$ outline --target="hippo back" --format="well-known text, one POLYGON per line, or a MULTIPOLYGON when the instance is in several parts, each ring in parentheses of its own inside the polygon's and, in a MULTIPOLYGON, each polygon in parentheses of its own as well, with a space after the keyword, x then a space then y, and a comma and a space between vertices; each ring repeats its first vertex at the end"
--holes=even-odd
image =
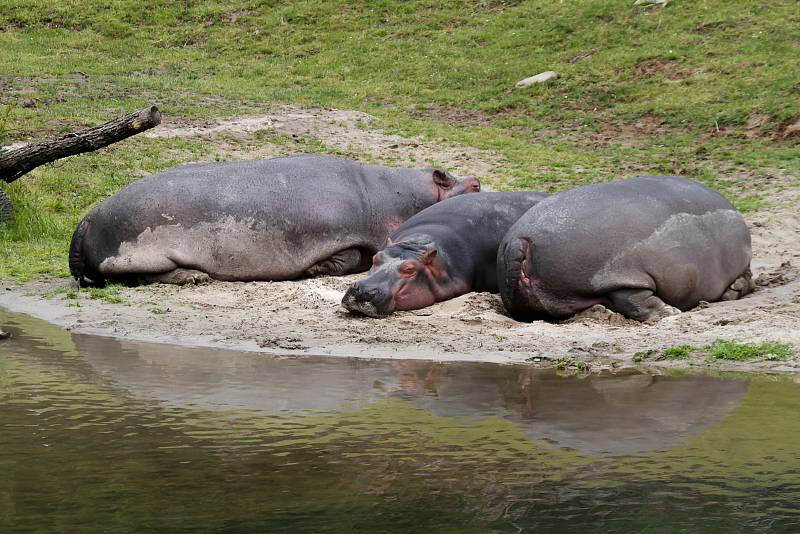
MULTIPOLYGON (((498 261, 504 277, 515 277, 513 256, 522 248, 528 247, 526 270, 540 289, 541 307, 550 308, 546 301, 566 303, 572 299, 575 307, 581 308, 584 300, 616 289, 629 288, 650 288, 668 303, 684 309, 699 297, 691 291, 669 294, 691 276, 691 288, 705 289, 702 299, 716 298, 750 263, 750 238, 746 225, 734 207, 718 193, 697 182, 678 177, 640 177, 631 179, 582 187, 558 193, 534 206, 511 228, 500 248, 498 261)), ((574 307, 567 303, 561 311, 574 307)))
POLYGON ((498 246, 509 228, 534 205, 548 197, 547 193, 533 192, 482 192, 475 194, 458 196, 433 205, 407 220, 390 237, 393 243, 425 234, 433 239, 439 249, 445 251, 454 271, 464 269, 463 276, 470 276, 472 290, 497 292, 496 262, 498 246))

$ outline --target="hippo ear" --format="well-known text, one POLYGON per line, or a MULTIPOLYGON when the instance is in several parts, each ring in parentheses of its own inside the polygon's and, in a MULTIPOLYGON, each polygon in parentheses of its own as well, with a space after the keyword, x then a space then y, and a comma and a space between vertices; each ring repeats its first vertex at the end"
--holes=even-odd
POLYGON ((429 265, 433 262, 437 255, 437 249, 433 248, 429 248, 420 254, 420 259, 424 264, 429 265))
POLYGON ((447 188, 452 187, 453 183, 453 179, 449 176, 443 171, 435 168, 432 172, 432 177, 435 184, 440 187, 447 188))
POLYGON ((387 237, 385 242, 383 248, 388 248, 392 246, 393 244, 393 243, 390 237, 387 237))

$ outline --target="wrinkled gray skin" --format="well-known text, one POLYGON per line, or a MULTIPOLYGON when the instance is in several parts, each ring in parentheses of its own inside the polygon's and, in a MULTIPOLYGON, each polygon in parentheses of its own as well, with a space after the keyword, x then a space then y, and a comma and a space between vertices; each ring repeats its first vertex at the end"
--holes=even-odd
POLYGON ((521 192, 517 193, 485 193, 456 197, 427 208, 404 223, 390 237, 389 242, 374 258, 368 279, 352 284, 341 302, 349 311, 362 313, 372 317, 384 317, 396 311, 417 309, 473 291, 497 292, 497 249, 505 233, 527 210, 548 196, 544 193, 521 192))
POLYGON ((652 321, 693 308, 701 301, 714 301, 738 298, 751 291, 753 286, 750 274, 751 247, 749 232, 741 216, 724 197, 697 182, 677 177, 641 177, 627 180, 576 188, 553 195, 530 210, 510 229, 498 250, 498 275, 503 302, 513 317, 524 320, 567 317, 597 304, 639 321, 652 321))
POLYGON ((406 169, 371 166, 327 156, 301 155, 266 160, 190 165, 168 170, 130 185, 94 208, 79 225, 71 242, 70 270, 82 285, 102 285, 109 279, 133 284, 150 282, 181 283, 217 280, 284 280, 317 275, 340 275, 367 270, 371 258, 392 230, 412 215, 437 202, 454 195, 479 190, 479 182, 472 178, 461 181, 442 171, 431 169, 406 169))

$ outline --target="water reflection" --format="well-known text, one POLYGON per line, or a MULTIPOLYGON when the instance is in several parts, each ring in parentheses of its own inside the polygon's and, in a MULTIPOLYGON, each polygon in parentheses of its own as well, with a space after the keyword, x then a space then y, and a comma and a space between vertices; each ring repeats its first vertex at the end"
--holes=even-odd
POLYGON ((796 531, 800 525, 800 386, 780 377, 651 376, 635 374, 565 378, 519 366, 315 359, 275 359, 261 355, 129 343, 68 333, 46 323, 0 310, 0 323, 15 335, 0 346, 0 532, 109 530, 134 532, 160 530, 243 531, 533 531, 682 531, 796 531))
POLYGON ((748 387, 748 380, 697 375, 668 377, 629 373, 563 377, 550 370, 539 370, 524 366, 465 363, 436 363, 420 361, 373 361, 323 358, 281 359, 229 351, 200 350, 143 343, 125 343, 109 338, 74 334, 75 347, 94 368, 139 398, 160 400, 171 405, 229 410, 234 409, 258 410, 266 413, 321 411, 333 412, 350 411, 385 398, 402 398, 443 417, 501 417, 514 421, 532 438, 585 452, 618 454, 670 448, 717 423, 734 408, 748 387))

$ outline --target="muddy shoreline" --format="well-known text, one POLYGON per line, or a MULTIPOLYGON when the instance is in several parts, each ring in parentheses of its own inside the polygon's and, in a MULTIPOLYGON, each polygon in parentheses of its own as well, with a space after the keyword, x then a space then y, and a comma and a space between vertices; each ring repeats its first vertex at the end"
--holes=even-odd
MULTIPOLYGON (((775 184, 768 209, 745 214, 753 239, 752 271, 760 288, 740 301, 709 304, 652 325, 640 324, 605 310, 593 310, 563 323, 518 323, 505 315, 499 296, 476 292, 419 311, 398 313, 383 320, 350 315, 339 304, 347 286, 364 275, 285 282, 216 283, 181 287, 161 285, 120 289, 116 303, 95 299, 69 279, 45 279, 23 284, 0 280, 0 307, 52 322, 74 332, 191 346, 205 346, 290 356, 328 356, 498 362, 585 369, 601 369, 634 365, 658 368, 686 368, 709 367, 702 357, 679 360, 657 359, 663 349, 680 345, 706 346, 718 339, 750 343, 769 341, 793 344, 795 356, 784 361, 716 362, 710 365, 714 369, 793 372, 800 371, 800 212, 800 190, 775 184)), ((372 119, 366 114, 339 110, 305 109, 285 106, 268 115, 198 124, 185 120, 169 119, 146 137, 204 137, 225 152, 227 136, 250 137, 261 130, 280 135, 309 135, 331 147, 368 153, 383 163, 436 160, 456 172, 486 178, 502 165, 495 155, 468 147, 437 147, 418 139, 405 138, 362 127, 372 119)), ((284 154, 287 148, 265 142, 254 152, 226 151, 225 158, 250 159, 284 154)))
POLYGON ((291 282, 215 282, 201 286, 173 286, 159 285, 119 289, 119 304, 93 298, 71 280, 57 279, 24 284, 3 284, 0 307, 49 321, 73 332, 187 346, 213 347, 285 356, 321 356, 513 363, 595 370, 634 366, 677 369, 706 368, 749 371, 800 372, 800 353, 787 361, 707 362, 700 358, 684 360, 658 359, 656 355, 642 359, 641 353, 684 344, 704 346, 719 338, 744 342, 779 341, 800 347, 800 279, 794 269, 783 267, 759 280, 793 278, 790 282, 763 288, 740 301, 711 304, 652 325, 640 324, 600 308, 560 323, 519 323, 505 316, 498 295, 473 293, 422 310, 398 313, 383 320, 350 315, 338 303, 347 286, 361 275, 338 278, 322 278, 291 282))

